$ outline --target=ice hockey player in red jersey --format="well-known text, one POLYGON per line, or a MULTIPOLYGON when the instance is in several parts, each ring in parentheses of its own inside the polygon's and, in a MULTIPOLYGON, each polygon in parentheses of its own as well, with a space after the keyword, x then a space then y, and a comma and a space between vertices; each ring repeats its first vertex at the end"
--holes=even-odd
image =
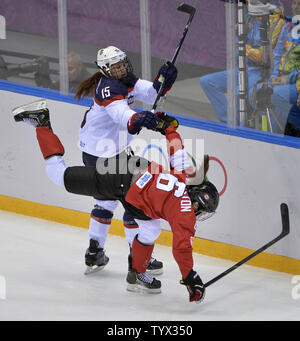
POLYGON ((218 191, 213 184, 205 179, 208 158, 204 158, 204 162, 200 165, 195 167, 185 150, 180 136, 173 126, 168 124, 168 116, 162 113, 151 116, 151 124, 144 124, 146 119, 142 114, 137 114, 128 121, 128 133, 135 133, 143 127, 157 131, 166 136, 171 170, 167 171, 160 165, 137 156, 127 157, 122 160, 118 160, 118 168, 115 172, 99 173, 96 169, 82 166, 67 167, 63 159, 64 148, 58 137, 53 133, 50 122, 48 109, 44 108, 28 111, 19 107, 13 111, 15 120, 28 122, 36 127, 37 138, 42 153, 46 161, 46 171, 48 176, 55 184, 63 186, 71 193, 92 196, 100 195, 112 197, 121 202, 126 212, 135 218, 140 226, 139 231, 133 242, 130 266, 127 277, 127 290, 132 291, 144 290, 150 293, 161 293, 161 282, 150 276, 146 272, 156 240, 161 232, 159 219, 163 219, 169 222, 173 235, 173 244, 172 251, 182 276, 180 283, 187 287, 190 301, 198 303, 204 298, 205 288, 200 277, 193 267, 192 241, 195 233, 196 221, 216 211, 219 201, 218 191))

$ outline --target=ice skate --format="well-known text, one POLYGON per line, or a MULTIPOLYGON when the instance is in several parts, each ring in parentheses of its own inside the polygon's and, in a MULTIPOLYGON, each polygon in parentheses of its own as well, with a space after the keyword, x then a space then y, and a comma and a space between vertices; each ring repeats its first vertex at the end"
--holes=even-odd
POLYGON ((152 277, 145 273, 139 273, 135 270, 131 268, 128 272, 127 279, 126 277, 127 285, 127 290, 133 292, 144 292, 152 294, 156 294, 161 293, 161 282, 152 277))
MULTIPOLYGON (((163 273, 163 263, 152 256, 154 256, 154 254, 153 252, 148 266, 146 270, 146 273, 151 276, 164 274, 163 273)), ((132 260, 131 252, 131 249, 130 248, 130 253, 128 256, 128 270, 132 269, 131 268, 132 260)))
POLYGON ((155 258, 154 259, 153 254, 150 260, 149 264, 146 271, 147 273, 148 274, 152 276, 155 275, 159 275, 163 274, 163 263, 155 258))
POLYGON ((50 124, 49 111, 47 107, 46 106, 46 102, 45 98, 37 101, 28 104, 17 107, 12 110, 13 115, 16 122, 20 122, 22 121, 26 123, 35 127, 46 126, 47 126, 51 128, 50 124))
POLYGON ((98 247, 99 243, 95 240, 91 239, 89 247, 86 251, 85 258, 85 263, 87 266, 85 273, 85 275, 86 275, 97 272, 101 270, 106 266, 109 261, 109 259, 105 254, 105 253, 103 249, 98 247))

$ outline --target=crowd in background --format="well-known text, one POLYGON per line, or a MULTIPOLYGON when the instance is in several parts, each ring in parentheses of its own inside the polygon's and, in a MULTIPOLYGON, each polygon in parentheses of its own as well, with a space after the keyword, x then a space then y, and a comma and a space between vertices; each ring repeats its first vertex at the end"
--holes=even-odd
MULTIPOLYGON (((246 21, 247 31, 246 54, 249 108, 248 117, 253 119, 254 115, 259 116, 261 120, 262 112, 256 108, 259 98, 258 94, 262 83, 264 67, 272 67, 268 81, 270 100, 273 108, 270 114, 271 132, 300 137, 300 78, 299 74, 300 60, 300 40, 298 30, 299 23, 295 19, 300 13, 300 0, 291 0, 292 16, 286 16, 283 4, 279 2, 271 2, 275 8, 269 16, 269 34, 271 53, 270 64, 266 65, 263 59, 263 52, 261 33, 262 17, 247 15, 246 21)), ((42 56, 20 65, 11 65, 5 62, 4 56, 0 57, 0 78, 10 80, 13 75, 29 73, 33 74, 33 80, 34 84, 41 87, 59 90, 59 81, 57 75, 51 74, 48 57, 42 56)), ((220 122, 227 123, 227 86, 228 70, 218 71, 200 77, 200 85, 212 106, 220 122)), ((78 54, 71 50, 68 55, 69 77, 69 91, 74 94, 78 86, 83 80, 89 78, 90 74, 78 54)), ((236 71, 237 81, 237 99, 239 95, 239 72, 238 67, 236 71)), ((262 125, 254 128, 264 130, 262 125)), ((237 110, 239 110, 239 102, 237 101, 237 110)))

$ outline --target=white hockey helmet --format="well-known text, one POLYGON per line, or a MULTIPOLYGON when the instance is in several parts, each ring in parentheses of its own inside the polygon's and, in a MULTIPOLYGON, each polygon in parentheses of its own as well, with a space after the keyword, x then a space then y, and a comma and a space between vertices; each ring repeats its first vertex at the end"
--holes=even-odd
POLYGON ((103 75, 112 77, 111 70, 111 66, 119 62, 119 61, 123 61, 126 63, 127 71, 132 71, 127 67, 129 63, 129 62, 125 52, 124 52, 118 48, 113 46, 108 46, 108 47, 100 49, 97 53, 97 59, 96 63, 100 69, 100 71, 103 75))

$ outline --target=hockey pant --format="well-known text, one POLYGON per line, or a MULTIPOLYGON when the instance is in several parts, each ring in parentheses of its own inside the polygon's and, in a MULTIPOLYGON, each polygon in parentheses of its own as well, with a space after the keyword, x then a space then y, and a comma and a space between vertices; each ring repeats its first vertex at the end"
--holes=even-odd
MULTIPOLYGON (((94 208, 91 213, 91 216, 89 228, 89 237, 98 241, 101 248, 103 248, 108 231, 109 230, 113 214, 119 203, 118 201, 110 200, 106 200, 106 198, 101 196, 95 196, 96 204, 94 208)), ((124 228, 125 232, 125 236, 131 248, 134 238, 138 231, 138 226, 133 217, 124 212, 123 219, 124 228)), ((84 165, 88 167, 92 167, 96 168, 98 157, 84 152, 82 154, 82 158, 84 165)))

